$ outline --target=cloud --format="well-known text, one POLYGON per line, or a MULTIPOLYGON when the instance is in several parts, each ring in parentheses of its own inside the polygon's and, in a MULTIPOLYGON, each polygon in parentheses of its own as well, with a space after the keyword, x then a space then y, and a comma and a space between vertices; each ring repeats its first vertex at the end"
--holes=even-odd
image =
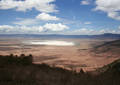
POLYGON ((0 30, 3 29, 13 29, 13 26, 7 25, 0 25, 0 30))
POLYGON ((87 0, 83 0, 82 2, 81 0, 81 5, 89 5, 91 3, 87 0))
POLYGON ((120 20, 120 0, 96 0, 96 8, 94 9, 95 11, 99 10, 104 12, 107 13, 108 17, 109 17, 116 20, 120 20))
POLYGON ((7 33, 35 33, 42 32, 43 31, 43 27, 41 26, 30 26, 32 27, 26 26, 18 26, 4 25, 0 25, 0 33, 4 33, 2 32, 7 33))
POLYGON ((69 35, 97 35, 107 33, 120 34, 120 30, 115 29, 111 30, 107 29, 108 28, 104 29, 98 29, 100 30, 86 28, 79 28, 81 29, 76 29, 69 31, 71 30, 65 31, 67 32, 62 32, 62 34, 69 35))
POLYGON ((36 15, 36 19, 42 20, 45 21, 51 21, 49 20, 54 21, 58 20, 60 19, 55 16, 52 16, 46 13, 43 13, 39 14, 37 17, 36 15))
POLYGON ((60 34, 71 35, 93 35, 93 34, 95 30, 91 29, 84 28, 80 28, 80 29, 69 30, 65 32, 65 31, 60 34))
POLYGON ((5 9, 3 10, 8 9, 16 9, 17 11, 21 11, 32 10, 33 8, 41 12, 45 12, 48 13, 52 12, 56 12, 59 10, 55 10, 55 6, 52 2, 56 1, 54 0, 23 0, 25 1, 21 0, 0 0, 0 9, 5 9))
POLYGON ((88 25, 93 23, 91 22, 85 22, 84 24, 88 25))
POLYGON ((51 31, 56 32, 62 31, 69 28, 67 27, 69 26, 64 25, 60 23, 56 24, 46 23, 48 24, 46 24, 42 26, 31 26, 19 25, 21 26, 17 25, 16 26, 8 25, 0 25, 0 33, 41 33, 46 31, 49 32, 53 32, 51 31))
POLYGON ((39 22, 35 19, 17 19, 17 21, 13 22, 13 24, 20 25, 30 25, 34 24, 34 25, 38 23, 39 22))
POLYGON ((120 30, 120 26, 118 26, 119 31, 120 30))
POLYGON ((22 33, 23 34, 58 34, 73 35, 96 35, 100 34, 109 33, 120 34, 120 27, 117 28, 119 29, 108 30, 110 29, 102 29, 98 30, 94 29, 83 28, 71 30, 64 30, 66 29, 70 28, 69 27, 60 23, 56 24, 48 23, 42 26, 17 26, 19 25, 14 26, 10 25, 0 25, 0 31, 1 35, 3 32, 3 34, 8 33, 9 35, 9 33, 13 34, 11 33, 17 34, 15 33, 20 34, 22 33))
MULTIPOLYGON (((21 26, 20 28, 23 33, 38 33, 43 31, 45 29, 41 26, 33 26, 29 27, 27 26, 21 26)), ((19 33, 19 30, 18 31, 19 33)))
POLYGON ((17 18, 16 21, 12 22, 12 24, 19 25, 34 25, 38 24, 42 21, 57 21, 61 19, 55 16, 52 16, 46 13, 42 13, 40 14, 34 18, 29 18, 25 19, 21 18, 17 18))
POLYGON ((9 31, 14 29, 14 27, 9 25, 0 25, 0 32, 5 33, 5 32, 9 32, 9 31))
POLYGON ((78 34, 87 35, 91 35, 92 34, 94 30, 93 29, 81 28, 82 29, 74 30, 73 32, 74 34, 78 34))
POLYGON ((60 23, 56 24, 54 24, 48 23, 43 26, 43 27, 48 30, 53 31, 61 31, 69 28, 67 27, 69 26, 64 25, 60 23))

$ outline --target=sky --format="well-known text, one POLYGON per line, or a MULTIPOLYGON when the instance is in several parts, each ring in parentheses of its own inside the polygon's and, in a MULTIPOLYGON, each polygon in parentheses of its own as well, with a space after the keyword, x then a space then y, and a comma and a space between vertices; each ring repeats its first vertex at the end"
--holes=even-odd
POLYGON ((0 34, 57 34, 76 35, 92 35, 108 33, 120 34, 120 0, 0 0, 0 34))

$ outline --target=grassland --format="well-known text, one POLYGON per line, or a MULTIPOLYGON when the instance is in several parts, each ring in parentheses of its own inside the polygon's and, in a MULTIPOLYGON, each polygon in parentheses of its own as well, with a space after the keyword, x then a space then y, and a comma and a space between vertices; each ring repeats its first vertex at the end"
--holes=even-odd
MULTIPOLYGON (((8 55, 13 53, 13 54, 17 55, 24 54, 28 55, 28 54, 32 53, 33 57, 33 61, 36 65, 37 64, 45 63, 51 66, 55 66, 63 68, 70 70, 73 69, 79 71, 80 71, 81 68, 85 70, 86 71, 91 71, 103 66, 110 63, 115 60, 119 58, 119 56, 115 57, 109 53, 95 53, 91 51, 94 47, 103 44, 105 42, 111 41, 114 39, 63 39, 65 38, 55 39, 56 40, 61 40, 73 42, 77 45, 73 46, 53 46, 29 45, 23 43, 23 42, 31 40, 41 40, 41 38, 23 38, 19 37, 17 38, 11 37, 13 38, 0 38, 0 54, 3 55, 8 55), (112 56, 110 57, 108 59, 108 56, 112 56)), ((55 40, 53 39, 48 39, 51 40, 55 40)), ((44 40, 43 38, 42 40, 44 40)))

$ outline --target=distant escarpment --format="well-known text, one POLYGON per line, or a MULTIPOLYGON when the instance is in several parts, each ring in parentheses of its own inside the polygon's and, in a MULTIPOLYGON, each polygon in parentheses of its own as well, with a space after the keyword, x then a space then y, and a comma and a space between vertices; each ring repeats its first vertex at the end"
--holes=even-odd
POLYGON ((116 41, 105 42, 104 44, 100 45, 97 46, 92 49, 93 52, 97 54, 105 54, 109 56, 114 56, 119 57, 120 55, 120 40, 114 40, 116 41))

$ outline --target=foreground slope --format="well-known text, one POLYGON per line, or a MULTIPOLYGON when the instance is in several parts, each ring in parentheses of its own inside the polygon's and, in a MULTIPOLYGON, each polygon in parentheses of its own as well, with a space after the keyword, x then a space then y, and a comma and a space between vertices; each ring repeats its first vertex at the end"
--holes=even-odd
POLYGON ((115 70, 117 68, 114 68, 114 67, 119 66, 117 67, 118 69, 120 67, 119 65, 120 63, 114 63, 114 66, 113 68, 109 69, 108 69, 103 72, 101 72, 97 75, 93 75, 89 72, 86 72, 86 73, 82 70, 78 73, 60 68, 55 67, 51 67, 45 64, 41 64, 35 65, 37 64, 32 64, 32 55, 27 56, 23 55, 19 56, 9 55, 11 56, 0 56, 0 85, 119 85, 120 83, 120 72, 115 70))

